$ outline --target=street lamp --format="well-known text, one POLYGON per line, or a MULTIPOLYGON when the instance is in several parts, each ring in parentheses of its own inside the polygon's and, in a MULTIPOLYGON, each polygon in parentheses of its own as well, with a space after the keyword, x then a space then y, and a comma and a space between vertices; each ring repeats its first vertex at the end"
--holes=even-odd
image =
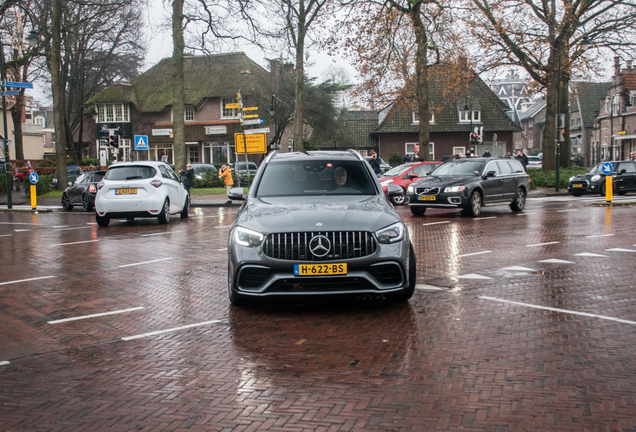
MULTIPOLYGON (((3 149, 5 160, 5 168, 7 197, 7 208, 12 210, 12 180, 10 162, 8 131, 6 112, 6 102, 5 93, 6 87, 4 84, 6 81, 6 74, 4 58, 4 53, 3 42, 0 38, 0 77, 3 83, 2 88, 2 107, 4 131, 3 136, 3 149)), ((31 30, 26 38, 31 49, 38 45, 38 34, 35 30, 31 30)))
POLYGON ((473 143, 473 115, 472 104, 470 100, 470 96, 467 96, 465 105, 464 106, 464 111, 468 112, 468 113, 470 120, 469 144, 469 152, 472 145, 473 146, 477 142, 473 143), (470 107, 469 105, 470 102, 470 107))

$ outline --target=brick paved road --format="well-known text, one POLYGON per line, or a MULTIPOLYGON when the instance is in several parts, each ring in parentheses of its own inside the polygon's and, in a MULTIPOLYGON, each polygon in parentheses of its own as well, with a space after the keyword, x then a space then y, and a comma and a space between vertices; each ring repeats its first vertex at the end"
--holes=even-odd
POLYGON ((408 304, 392 304, 376 298, 335 301, 314 301, 230 309, 226 292, 226 233, 236 213, 236 208, 193 208, 191 218, 160 226, 155 221, 111 222, 111 227, 98 229, 91 214, 54 212, 37 215, 0 212, 0 430, 47 431, 203 431, 232 430, 309 431, 371 430, 388 431, 454 430, 475 431, 636 431, 636 264, 636 207, 589 208, 584 200, 553 198, 530 201, 524 214, 512 214, 506 207, 486 209, 479 219, 460 217, 456 211, 428 211, 426 217, 412 217, 407 207, 399 209, 413 236, 418 260, 418 290, 408 304), (51 321, 124 310, 129 311, 55 323, 51 321))

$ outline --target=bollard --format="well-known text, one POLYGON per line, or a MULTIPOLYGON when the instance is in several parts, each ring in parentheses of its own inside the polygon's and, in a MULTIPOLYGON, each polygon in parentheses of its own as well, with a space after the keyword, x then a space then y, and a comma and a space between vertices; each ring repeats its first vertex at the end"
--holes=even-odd
POLYGON ((30 186, 31 196, 31 200, 32 210, 36 210, 37 197, 36 196, 36 186, 37 185, 33 184, 30 186))
POLYGON ((613 189, 613 185, 612 176, 607 174, 606 179, 606 202, 611 203, 612 201, 613 189))

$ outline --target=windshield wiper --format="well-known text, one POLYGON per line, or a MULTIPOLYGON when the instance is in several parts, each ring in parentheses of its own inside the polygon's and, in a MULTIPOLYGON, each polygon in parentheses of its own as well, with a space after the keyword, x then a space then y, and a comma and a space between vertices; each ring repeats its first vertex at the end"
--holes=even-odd
POLYGON ((141 176, 129 176, 131 177, 126 177, 126 180, 136 179, 140 179, 143 177, 141 176))

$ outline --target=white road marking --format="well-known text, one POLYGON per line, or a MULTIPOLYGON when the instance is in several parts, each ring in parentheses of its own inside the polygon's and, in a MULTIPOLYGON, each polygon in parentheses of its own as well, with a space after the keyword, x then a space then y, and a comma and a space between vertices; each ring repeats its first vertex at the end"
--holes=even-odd
POLYGON ((459 255, 456 256, 458 257, 465 257, 470 256, 483 254, 492 253, 492 251, 482 251, 478 252, 470 253, 459 255))
POLYGON ((65 225, 61 226, 53 226, 53 228, 64 228, 68 227, 68 225, 65 225))
POLYGON ((487 280, 491 280, 492 278, 476 274, 466 274, 468 275, 457 276, 454 278, 461 279, 470 279, 487 280))
POLYGON ((8 361, 0 361, 0 366, 7 365, 11 363, 8 361))
POLYGON ((555 242, 550 242, 535 244, 526 245, 526 247, 534 247, 548 245, 561 243, 557 241, 553 241, 555 242))
POLYGON ((227 248, 222 248, 218 249, 218 251, 225 251, 229 249, 227 248))
POLYGON ((212 215, 210 216, 204 216, 194 217, 191 219, 197 219, 212 218, 216 218, 221 216, 219 215, 212 215))
POLYGON ((36 280, 46 279, 50 278, 54 278, 56 276, 47 276, 43 277, 40 277, 27 279, 4 282, 0 283, 0 285, 4 285, 16 283, 31 281, 36 280))
POLYGON ((493 216, 491 217, 475 218, 473 218, 473 220, 478 221, 478 220, 495 219, 496 217, 497 216, 493 216))
POLYGON ((604 234, 600 235, 594 235, 586 236, 586 238, 590 238, 605 237, 613 236, 616 234, 604 234))
POLYGON ((525 267, 519 266, 512 266, 510 267, 503 268, 500 270, 505 271, 518 271, 522 272, 533 271, 537 271, 537 270, 525 267))
POLYGON ((446 288, 440 287, 436 287, 431 285, 425 284, 416 284, 415 287, 416 290, 425 291, 435 291, 446 290, 446 288))
POLYGON ((450 221, 440 221, 442 222, 438 222, 426 223, 422 225, 424 226, 432 225, 443 224, 450 223, 450 221))
POLYGON ((556 212, 567 212, 576 211, 579 209, 568 209, 566 210, 560 210, 556 212))
POLYGON ((517 216, 520 216, 533 215, 538 213, 518 213, 517 216))
POLYGON ((48 324, 56 324, 61 323, 78 320, 87 319, 91 318, 124 313, 144 309, 144 307, 136 307, 127 309, 108 312, 88 315, 70 318, 51 321, 48 322, 48 324))
POLYGON ((589 257, 609 257, 606 255, 591 253, 584 252, 584 253, 573 254, 576 256, 589 257))
POLYGON ((140 234, 141 237, 151 236, 167 234, 178 233, 184 232, 182 231, 168 231, 166 232, 157 233, 147 234, 140 234))
POLYGON ((160 334, 182 330, 206 325, 219 323, 224 320, 214 320, 198 323, 188 325, 169 329, 156 331, 138 335, 123 337, 122 340, 127 341, 140 338, 152 336, 160 334))
POLYGON ((95 223, 90 222, 92 223, 87 223, 87 225, 97 225, 96 221, 95 223))
POLYGON ((231 225, 227 225, 229 226, 221 226, 213 227, 216 229, 227 228, 231 227, 231 225))
POLYGON ((0 235, 0 237, 9 237, 14 235, 12 234, 2 234, 4 235, 0 235))
POLYGON ((67 228, 57 229, 54 231, 61 231, 72 230, 85 229, 89 229, 93 227, 88 226, 86 227, 79 227, 67 228))
POLYGON ((0 224, 15 225, 34 225, 38 226, 40 224, 34 223, 27 223, 9 222, 0 222, 0 224))
POLYGON ((565 260, 555 259, 546 259, 548 260, 543 260, 537 261, 542 263, 557 264, 575 264, 575 262, 565 260))
POLYGON ((163 258, 149 261, 136 263, 121 265, 118 266, 118 268, 128 267, 132 266, 136 266, 146 264, 175 259, 173 257, 169 257, 167 258, 163 258))
POLYGON ((32 231, 32 229, 16 229, 13 231, 18 232, 23 232, 32 231))
POLYGON ((483 296, 478 297, 480 298, 503 303, 507 303, 516 305, 544 310, 552 311, 562 313, 578 315, 602 319, 614 321, 627 324, 636 325, 636 321, 625 320, 617 318, 583 312, 574 311, 549 307, 536 305, 518 302, 495 298, 483 296))
POLYGON ((80 244, 85 243, 97 242, 100 240, 91 240, 87 241, 83 241, 66 243, 56 244, 52 244, 51 247, 57 246, 68 245, 80 244))
POLYGON ((636 252, 636 250, 627 249, 621 248, 614 248, 610 249, 606 249, 606 251, 624 252, 636 252))

